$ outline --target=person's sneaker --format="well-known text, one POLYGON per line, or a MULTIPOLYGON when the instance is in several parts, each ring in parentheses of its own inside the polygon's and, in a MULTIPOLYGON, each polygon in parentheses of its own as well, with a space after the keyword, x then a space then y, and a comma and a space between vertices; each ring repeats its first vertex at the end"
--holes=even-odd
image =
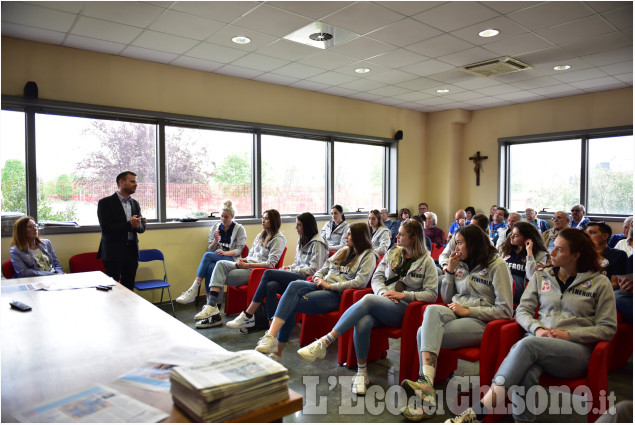
POLYGON ((317 357, 321 359, 325 357, 326 353, 327 346, 325 342, 320 338, 312 343, 298 350, 297 353, 305 360, 309 362, 314 362, 317 357))
POLYGON ((196 322, 196 328, 208 328, 222 325, 222 321, 220 313, 196 322))
POLYGON ((411 421, 418 422, 433 415, 436 409, 436 393, 432 384, 427 378, 423 377, 416 382, 408 379, 403 380, 401 384, 405 391, 407 396, 408 403, 402 412, 402 416, 411 421))
POLYGON ((462 413, 462 414, 446 420, 445 423, 482 423, 478 420, 476 415, 472 408, 469 408, 462 413))
POLYGON ((369 384, 369 379, 366 373, 362 373, 358 372, 353 378, 352 387, 352 393, 359 395, 365 395, 367 387, 369 384))
POLYGON ((265 332, 265 335, 259 339, 256 349, 257 351, 265 354, 276 353, 278 349, 278 346, 276 338, 272 336, 265 332))
POLYGON ((182 293, 179 297, 175 299, 175 302, 182 304, 188 304, 194 302, 196 297, 196 292, 198 288, 198 287, 195 288, 193 287, 182 293))
POLYGON ((200 320, 208 318, 215 315, 220 314, 220 312, 217 306, 211 306, 206 304, 201 311, 202 312, 197 313, 194 317, 195 320, 200 320))
POLYGON ((279 363, 281 363, 281 356, 280 356, 275 353, 271 353, 267 356, 271 359, 279 363))
POLYGON ((238 317, 233 320, 226 323, 226 326, 229 328, 236 329, 247 328, 255 326, 255 318, 252 314, 252 318, 248 318, 245 312, 243 310, 238 317))

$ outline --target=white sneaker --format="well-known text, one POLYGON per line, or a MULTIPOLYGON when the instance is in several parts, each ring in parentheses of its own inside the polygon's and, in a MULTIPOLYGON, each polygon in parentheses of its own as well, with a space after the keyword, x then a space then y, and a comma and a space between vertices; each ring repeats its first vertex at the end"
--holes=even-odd
POLYGON ((259 339, 257 347, 255 349, 259 352, 266 354, 275 353, 278 351, 278 346, 276 338, 272 336, 265 332, 265 335, 259 339))
POLYGON ((194 316, 195 321, 196 320, 201 320, 215 315, 220 314, 219 308, 215 306, 211 306, 206 304, 200 312, 194 316))
POLYGON ((233 320, 226 323, 226 326, 229 328, 236 329, 247 328, 255 326, 255 318, 252 314, 252 318, 248 318, 245 312, 243 310, 237 318, 233 320))
POLYGON ((361 395, 365 395, 367 386, 369 385, 369 379, 367 374, 358 372, 353 378, 352 389, 353 394, 361 395))
POLYGON ((297 352, 303 359, 307 361, 312 362, 319 358, 321 359, 325 357, 326 353, 327 346, 325 342, 320 338, 312 343, 298 350, 297 352))
POLYGON ((176 302, 182 304, 188 304, 194 302, 196 297, 196 291, 198 290, 198 286, 194 287, 191 287, 186 291, 182 293, 179 297, 175 299, 176 302))

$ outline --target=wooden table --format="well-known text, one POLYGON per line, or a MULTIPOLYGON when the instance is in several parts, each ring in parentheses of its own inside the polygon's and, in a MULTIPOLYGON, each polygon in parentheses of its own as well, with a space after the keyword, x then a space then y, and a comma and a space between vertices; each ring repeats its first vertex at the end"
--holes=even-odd
MULTIPOLYGON (((97 384, 107 385, 171 414, 168 422, 190 422, 189 418, 174 406, 170 395, 112 383, 119 376, 141 366, 147 361, 176 346, 220 351, 224 349, 132 292, 117 283, 112 291, 104 292, 93 288, 57 291, 32 291, 9 293, 2 291, 0 307, 2 422, 16 422, 10 412, 97 384), (24 313, 9 308, 9 302, 15 298, 33 307, 32 311, 24 313)), ((237 418, 237 422, 263 422, 276 420, 302 409, 302 396, 290 390, 289 399, 237 418)), ((101 272, 89 272, 41 278, 2 280, 2 288, 18 284, 42 282, 53 285, 63 279, 82 279, 110 285, 113 281, 101 272)))

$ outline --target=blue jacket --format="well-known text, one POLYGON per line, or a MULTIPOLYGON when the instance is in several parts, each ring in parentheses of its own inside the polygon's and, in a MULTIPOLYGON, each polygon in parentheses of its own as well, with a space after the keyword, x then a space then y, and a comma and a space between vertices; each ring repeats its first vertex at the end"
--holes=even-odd
POLYGON ((64 273, 62 267, 57 258, 51 242, 47 239, 43 239, 41 244, 38 241, 38 246, 44 254, 49 257, 51 264, 56 272, 42 271, 36 270, 36 262, 28 250, 24 251, 19 250, 15 245, 10 248, 10 257, 15 273, 15 277, 18 278, 34 276, 42 276, 51 275, 55 273, 64 273))

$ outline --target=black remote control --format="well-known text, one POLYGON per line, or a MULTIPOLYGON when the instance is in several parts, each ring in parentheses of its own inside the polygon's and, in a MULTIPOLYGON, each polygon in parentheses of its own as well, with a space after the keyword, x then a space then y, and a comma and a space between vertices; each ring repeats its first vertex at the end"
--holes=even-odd
POLYGON ((14 309, 24 312, 32 310, 32 307, 19 301, 12 301, 11 303, 10 301, 11 308, 14 309))

